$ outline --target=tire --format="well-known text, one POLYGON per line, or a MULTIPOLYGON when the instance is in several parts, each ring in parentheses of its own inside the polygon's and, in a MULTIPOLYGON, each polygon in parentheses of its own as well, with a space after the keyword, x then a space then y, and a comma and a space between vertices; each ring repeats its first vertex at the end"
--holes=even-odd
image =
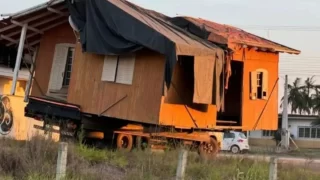
POLYGON ((240 148, 236 145, 232 145, 234 146, 231 146, 230 151, 234 154, 238 154, 240 152, 240 148))
POLYGON ((219 151, 219 148, 217 140, 213 138, 210 138, 210 142, 202 142, 199 146, 199 153, 201 158, 206 160, 210 160, 215 159, 219 151))
POLYGON ((118 134, 117 139, 117 149, 121 150, 130 151, 132 150, 133 143, 133 139, 132 135, 120 134, 118 134))

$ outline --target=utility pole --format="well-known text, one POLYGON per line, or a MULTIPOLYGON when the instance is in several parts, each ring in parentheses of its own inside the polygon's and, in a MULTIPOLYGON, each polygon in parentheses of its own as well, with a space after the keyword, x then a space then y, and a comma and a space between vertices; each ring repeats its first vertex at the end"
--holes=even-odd
POLYGON ((285 80, 284 95, 283 106, 282 123, 282 134, 281 138, 282 146, 284 149, 288 150, 289 146, 288 128, 288 77, 289 76, 285 75, 285 80))

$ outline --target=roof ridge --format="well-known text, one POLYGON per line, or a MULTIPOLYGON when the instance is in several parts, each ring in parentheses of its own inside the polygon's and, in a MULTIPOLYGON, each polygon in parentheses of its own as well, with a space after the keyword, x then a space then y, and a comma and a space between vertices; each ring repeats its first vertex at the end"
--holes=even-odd
MULTIPOLYGON (((196 21, 196 23, 204 24, 211 28, 216 30, 219 31, 219 28, 217 27, 212 27, 216 25, 217 26, 223 27, 225 29, 229 29, 229 28, 233 29, 242 33, 245 33, 242 35, 247 35, 251 39, 247 39, 247 41, 251 41, 255 39, 259 39, 263 41, 265 41, 265 45, 274 46, 278 46, 278 48, 278 49, 275 49, 276 51, 281 52, 286 52, 295 54, 299 54, 300 52, 300 50, 298 50, 294 49, 274 41, 254 34, 242 29, 235 26, 230 25, 221 23, 219 23, 203 18, 197 17, 199 18, 188 16, 182 16, 180 17, 196 21), (280 48, 286 48, 284 49, 280 50, 282 49, 280 48)), ((225 31, 228 32, 223 35, 227 37, 229 38, 230 36, 230 31, 225 31)), ((233 42, 240 41, 243 43, 247 42, 246 41, 242 39, 238 39, 233 42)), ((256 40, 255 40, 258 44, 260 42, 256 40)), ((219 32, 222 33, 224 32, 219 32)), ((266 47, 269 48, 271 47, 266 47)), ((277 48, 277 47, 273 47, 276 48, 277 48)))

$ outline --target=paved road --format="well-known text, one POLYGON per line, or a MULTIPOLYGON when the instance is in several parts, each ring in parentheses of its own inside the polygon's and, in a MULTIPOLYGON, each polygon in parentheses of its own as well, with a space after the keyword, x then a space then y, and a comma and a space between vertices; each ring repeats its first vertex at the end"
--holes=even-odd
POLYGON ((290 157, 278 155, 273 156, 269 155, 260 155, 242 154, 237 154, 237 155, 226 153, 221 153, 217 155, 219 156, 217 157, 230 157, 243 158, 247 158, 255 160, 264 161, 269 162, 271 157, 275 157, 278 159, 278 163, 281 164, 293 165, 298 166, 309 168, 316 170, 320 170, 320 159, 303 158, 299 157, 290 157))

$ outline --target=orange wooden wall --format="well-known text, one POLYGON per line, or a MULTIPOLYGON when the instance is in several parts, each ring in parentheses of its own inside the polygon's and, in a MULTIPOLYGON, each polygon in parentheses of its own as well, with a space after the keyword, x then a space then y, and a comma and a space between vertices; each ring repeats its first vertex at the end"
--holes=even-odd
POLYGON ((41 92, 46 93, 47 92, 50 76, 51 69, 53 61, 54 53, 56 44, 63 43, 70 43, 74 44, 76 43, 76 39, 71 27, 68 23, 61 25, 51 30, 47 31, 43 34, 40 42, 40 46, 38 50, 37 58, 36 59, 35 78, 39 85, 38 87, 37 83, 33 80, 31 95, 40 97, 42 96, 41 92), (41 90, 40 91, 39 87, 40 86, 41 90))
POLYGON ((278 65, 279 57, 278 53, 258 52, 253 49, 249 50, 247 47, 244 51, 244 49, 236 50, 233 59, 244 62, 243 86, 242 103, 242 120, 243 130, 253 130, 256 123, 258 121, 256 128, 256 130, 276 130, 278 127, 278 83, 272 93, 272 89, 276 82, 278 78, 278 65), (263 100, 259 99, 253 100, 250 99, 250 72, 260 68, 266 69, 268 72, 268 77, 269 81, 268 86, 268 92, 270 99, 259 121, 258 120, 259 116, 267 102, 267 100, 263 100))
POLYGON ((194 83, 193 78, 194 80, 194 61, 191 59, 185 59, 181 61, 183 62, 178 62, 174 68, 171 87, 166 92, 166 96, 162 99, 160 112, 159 123, 162 125, 174 126, 178 128, 190 129, 191 128, 211 128, 215 127, 216 123, 216 106, 214 105, 197 104, 193 103, 194 83))

